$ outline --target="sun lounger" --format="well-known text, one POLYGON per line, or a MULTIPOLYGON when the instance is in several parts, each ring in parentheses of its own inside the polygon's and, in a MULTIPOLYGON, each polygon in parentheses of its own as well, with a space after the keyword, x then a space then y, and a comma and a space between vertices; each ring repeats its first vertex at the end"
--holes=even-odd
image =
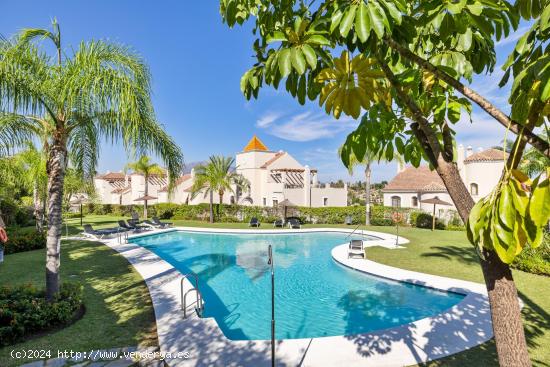
POLYGON ((162 227, 163 228, 169 227, 173 225, 173 223, 169 222, 161 222, 159 218, 155 216, 153 217, 152 218, 152 222, 157 225, 162 227))
POLYGON ((92 225, 88 224, 84 224, 83 226, 83 230, 82 234, 87 237, 97 240, 100 240, 104 238, 112 235, 117 234, 123 231, 123 229, 116 227, 118 228, 111 228, 101 229, 97 230, 93 229, 92 225))
POLYGON ((345 217, 345 224, 348 225, 352 225, 353 223, 353 219, 352 217, 348 215, 348 216, 345 217))
POLYGON ((361 256, 363 259, 365 256, 365 251, 364 247, 363 242, 362 240, 351 240, 349 244, 348 251, 348 258, 350 258, 354 256, 361 256))
POLYGON ((289 228, 295 229, 299 229, 301 228, 301 224, 299 220, 295 218, 291 218, 288 220, 288 224, 289 228))
POLYGON ((279 220, 274 221, 273 226, 276 228, 282 228, 284 225, 284 221, 281 219, 277 219, 279 220))
POLYGON ((249 227, 260 227, 261 224, 257 218, 253 217, 254 218, 251 218, 249 223, 249 227))

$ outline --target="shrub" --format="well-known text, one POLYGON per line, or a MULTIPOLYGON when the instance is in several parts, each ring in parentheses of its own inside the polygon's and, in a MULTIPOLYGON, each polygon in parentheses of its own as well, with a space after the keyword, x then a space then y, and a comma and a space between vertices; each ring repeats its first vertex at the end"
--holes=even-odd
MULTIPOLYGON (((416 220, 416 227, 419 228, 424 228, 431 229, 433 225, 433 216, 427 213, 422 212, 417 215, 416 220)), ((436 218, 435 228, 437 229, 441 229, 441 230, 445 229, 445 224, 440 221, 440 220, 436 218)))
POLYGON ((83 287, 77 283, 66 282, 62 284, 60 291, 55 300, 50 303, 45 300, 45 292, 30 285, 11 287, 0 287, 0 347, 16 343, 33 334, 66 324, 74 318, 76 313, 82 306, 83 287))
POLYGON ((4 250, 5 254, 10 254, 46 248, 46 236, 42 233, 37 231, 23 232, 8 230, 8 242, 4 246, 4 250))
POLYGON ((391 226, 395 225, 391 219, 379 218, 371 218, 371 225, 378 226, 391 226))
POLYGON ((528 244, 510 266, 513 268, 534 274, 550 276, 550 233, 546 231, 544 239, 541 245, 535 249, 531 248, 528 244))

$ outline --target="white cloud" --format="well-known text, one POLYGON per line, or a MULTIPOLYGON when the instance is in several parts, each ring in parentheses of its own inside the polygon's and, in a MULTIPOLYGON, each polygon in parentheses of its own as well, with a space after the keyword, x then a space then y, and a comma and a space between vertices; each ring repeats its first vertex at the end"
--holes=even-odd
POLYGON ((268 112, 258 120, 255 126, 266 130, 268 134, 272 135, 285 140, 303 142, 326 138, 331 138, 342 132, 350 131, 358 125, 357 121, 347 118, 342 118, 339 120, 334 119, 324 114, 309 111, 291 116, 280 113, 268 112))

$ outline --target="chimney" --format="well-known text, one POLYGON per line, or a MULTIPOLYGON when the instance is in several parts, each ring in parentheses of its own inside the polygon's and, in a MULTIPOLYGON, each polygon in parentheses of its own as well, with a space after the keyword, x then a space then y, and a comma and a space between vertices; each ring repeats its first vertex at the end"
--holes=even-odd
POLYGON ((468 146, 466 150, 466 158, 470 157, 473 153, 473 149, 472 146, 468 146))

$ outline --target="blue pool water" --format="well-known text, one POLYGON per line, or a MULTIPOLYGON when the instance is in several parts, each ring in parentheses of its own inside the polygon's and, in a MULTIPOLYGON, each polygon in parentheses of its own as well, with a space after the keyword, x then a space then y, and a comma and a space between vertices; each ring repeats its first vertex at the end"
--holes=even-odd
POLYGON ((344 233, 259 234, 235 234, 174 231, 167 233, 137 238, 131 241, 148 249, 170 263, 183 273, 193 272, 199 275, 199 287, 205 301, 205 317, 214 317, 226 337, 235 340, 258 340, 270 338, 271 303, 270 272, 267 263, 267 244, 272 244, 274 249, 275 269, 276 335, 278 339, 305 338, 339 335, 351 335, 396 326, 436 314, 458 303, 464 296, 459 294, 439 292, 425 287, 404 283, 395 282, 364 274, 337 264, 331 257, 331 248, 347 241, 344 233))

